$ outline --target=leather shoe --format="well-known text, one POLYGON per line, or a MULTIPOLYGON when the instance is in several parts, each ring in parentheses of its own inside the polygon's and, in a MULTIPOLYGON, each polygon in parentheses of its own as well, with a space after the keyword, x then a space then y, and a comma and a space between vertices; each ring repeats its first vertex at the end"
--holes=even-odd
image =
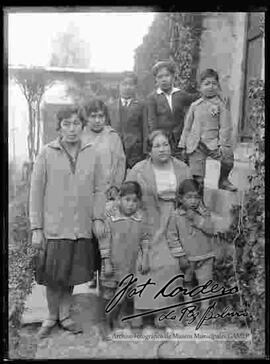
POLYGON ((55 327, 57 323, 57 321, 49 320, 45 320, 42 324, 42 325, 37 334, 37 336, 39 339, 43 339, 47 337, 48 337, 51 332, 54 326, 55 327))
POLYGON ((219 189, 227 190, 228 191, 235 192, 237 191, 237 187, 236 187, 228 180, 224 180, 220 182, 219 183, 219 189))

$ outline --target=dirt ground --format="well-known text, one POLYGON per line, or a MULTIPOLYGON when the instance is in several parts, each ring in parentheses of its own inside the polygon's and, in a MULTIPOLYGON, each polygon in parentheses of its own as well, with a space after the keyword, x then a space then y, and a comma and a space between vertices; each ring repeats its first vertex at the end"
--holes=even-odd
MULTIPOLYGON (((230 343, 222 341, 212 342, 200 341, 191 341, 111 341, 105 342, 101 340, 98 328, 98 317, 97 313, 98 297, 93 294, 78 294, 74 296, 74 303, 72 307, 72 317, 82 325, 83 329, 83 334, 74 335, 59 328, 55 327, 49 337, 38 342, 35 336, 41 324, 32 324, 23 326, 21 330, 21 339, 17 355, 21 359, 42 359, 103 358, 172 358, 239 358, 239 354, 232 350, 230 343)), ((153 334, 153 331, 144 329, 143 331, 136 331, 136 333, 153 334)))

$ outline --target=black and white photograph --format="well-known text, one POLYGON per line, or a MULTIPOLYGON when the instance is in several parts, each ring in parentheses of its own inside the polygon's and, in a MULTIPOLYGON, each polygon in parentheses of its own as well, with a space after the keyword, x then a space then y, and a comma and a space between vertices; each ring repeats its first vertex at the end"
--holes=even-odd
POLYGON ((268 359, 266 332, 265 201, 265 8, 237 12, 219 11, 196 12, 162 11, 155 7, 4 7, 4 56, 7 79, 4 88, 7 101, 4 121, 8 137, 7 273, 7 345, 5 356, 7 360, 96 359, 268 359))

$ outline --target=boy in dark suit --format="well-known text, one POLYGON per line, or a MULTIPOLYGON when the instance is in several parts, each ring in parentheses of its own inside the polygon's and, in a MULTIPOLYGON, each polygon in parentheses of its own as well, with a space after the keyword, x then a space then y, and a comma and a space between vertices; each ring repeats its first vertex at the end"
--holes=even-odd
POLYGON ((155 64, 152 71, 156 81, 157 89, 150 94, 147 99, 148 125, 149 133, 156 129, 164 129, 170 134, 172 143, 172 155, 183 159, 178 146, 184 124, 185 113, 190 104, 197 99, 200 95, 187 93, 173 86, 175 71, 175 66, 171 61, 167 60, 168 61, 160 61, 155 64))
POLYGON ((125 154, 126 154, 127 168, 130 169, 138 162, 144 159, 145 155, 146 147, 147 131, 146 110, 144 102, 136 98, 137 76, 132 72, 125 72, 122 80, 119 86, 120 95, 119 99, 109 105, 108 104, 111 127, 115 129, 120 135, 123 142, 125 154))

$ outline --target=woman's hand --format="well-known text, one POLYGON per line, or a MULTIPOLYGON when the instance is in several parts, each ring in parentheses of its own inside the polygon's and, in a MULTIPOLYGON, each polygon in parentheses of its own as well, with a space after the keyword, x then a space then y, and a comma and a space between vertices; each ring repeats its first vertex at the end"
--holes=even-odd
POLYGON ((97 238, 97 239, 101 239, 106 237, 106 230, 104 222, 101 220, 95 220, 94 223, 93 229, 95 234, 97 238))
POLYGON ((141 268, 141 274, 143 274, 143 275, 148 273, 150 269, 149 259, 149 255, 147 254, 145 254, 142 259, 141 268))
POLYGON ((115 186, 111 186, 113 187, 110 187, 106 193, 107 199, 108 200, 115 200, 117 198, 118 194, 118 190, 115 186))
POLYGON ((32 232, 32 245, 34 249, 40 250, 44 248, 45 241, 44 234, 42 229, 37 229, 32 232))
POLYGON ((186 151, 186 148, 179 148, 180 150, 180 155, 183 160, 187 160, 188 159, 186 151))

